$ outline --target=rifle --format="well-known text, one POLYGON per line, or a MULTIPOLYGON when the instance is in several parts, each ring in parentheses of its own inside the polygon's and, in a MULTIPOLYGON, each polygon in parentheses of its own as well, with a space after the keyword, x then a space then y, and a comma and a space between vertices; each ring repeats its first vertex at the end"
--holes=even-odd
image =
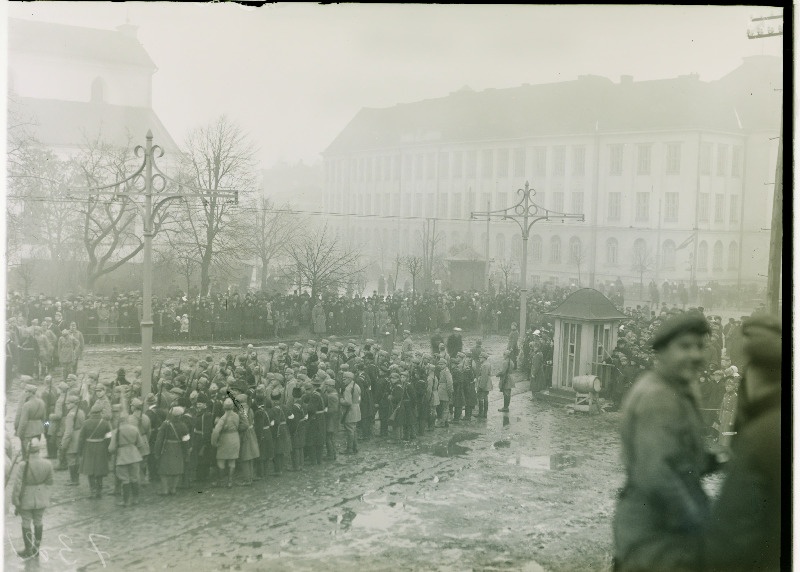
MULTIPOLYGON (((25 468, 23 472, 22 480, 22 484, 20 490, 19 497, 20 503, 24 494, 27 483, 26 480, 30 465, 29 461, 30 455, 30 447, 26 447, 24 455, 25 468)), ((17 515, 19 510, 15 504, 15 515, 17 515)), ((29 444, 32 439, 28 439, 29 444)))
POLYGON ((159 384, 161 370, 163 366, 163 359, 159 365, 159 369, 157 375, 157 402, 156 406, 160 411, 161 407, 161 399, 162 401, 160 382, 159 384))
POLYGON ((11 465, 11 468, 9 472, 8 477, 5 478, 5 486, 7 486, 10 479, 13 474, 14 469, 19 459, 21 452, 22 451, 18 451, 15 456, 11 465))

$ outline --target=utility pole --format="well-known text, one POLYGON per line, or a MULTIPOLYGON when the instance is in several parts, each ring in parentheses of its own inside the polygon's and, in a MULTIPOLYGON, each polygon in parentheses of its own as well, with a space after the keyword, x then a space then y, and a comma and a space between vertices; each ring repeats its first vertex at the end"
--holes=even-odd
MULTIPOLYGON (((783 115, 781 111, 781 120, 776 165, 770 239, 770 245, 768 265, 766 303, 768 312, 778 316, 780 294, 780 282, 782 259, 783 221, 782 157, 783 115)), ((747 35, 749 39, 758 39, 783 35, 783 14, 750 19, 754 29, 748 29, 747 35)))
POLYGON ((148 129, 145 147, 138 145, 134 150, 136 157, 143 156, 143 163, 133 174, 124 179, 104 186, 84 188, 70 189, 69 193, 89 198, 103 196, 131 201, 138 209, 143 221, 143 287, 141 333, 142 355, 142 401, 151 392, 152 380, 152 335, 153 331, 152 310, 152 240, 155 234, 154 223, 158 210, 171 200, 195 198, 205 200, 213 197, 224 198, 238 205, 238 191, 231 189, 198 189, 176 181, 163 173, 155 163, 155 159, 163 156, 163 148, 152 143, 153 133, 148 129), (165 191, 168 181, 177 186, 177 192, 165 191), (144 197, 144 205, 132 200, 135 197, 144 197))
POLYGON ((492 211, 488 210, 484 212, 471 212, 471 220, 483 215, 488 218, 492 215, 499 215, 502 220, 512 220, 517 223, 521 230, 522 236, 522 258, 520 264, 521 269, 520 290, 520 309, 519 330, 520 336, 519 341, 520 347, 524 342, 526 327, 527 305, 527 245, 531 227, 537 222, 541 221, 575 219, 585 221, 584 214, 571 214, 552 211, 539 206, 532 201, 532 196, 537 193, 526 180, 524 188, 517 189, 517 193, 522 196, 516 205, 503 209, 492 211))
MULTIPOLYGON (((486 239, 485 250, 486 254, 485 273, 485 291, 489 291, 490 270, 489 266, 490 252, 490 225, 491 217, 487 215, 486 222, 486 239)), ((487 214, 490 210, 490 201, 487 201, 487 214)))

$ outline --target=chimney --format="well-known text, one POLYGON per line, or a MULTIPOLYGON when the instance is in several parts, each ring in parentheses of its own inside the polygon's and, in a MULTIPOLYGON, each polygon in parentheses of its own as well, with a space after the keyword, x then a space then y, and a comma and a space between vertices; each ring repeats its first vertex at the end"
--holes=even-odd
POLYGON ((633 76, 631 75, 621 75, 620 78, 620 84, 623 85, 629 85, 633 83, 633 76))
POLYGON ((116 27, 117 31, 125 36, 134 40, 138 40, 137 36, 138 26, 132 25, 127 22, 124 24, 116 27))

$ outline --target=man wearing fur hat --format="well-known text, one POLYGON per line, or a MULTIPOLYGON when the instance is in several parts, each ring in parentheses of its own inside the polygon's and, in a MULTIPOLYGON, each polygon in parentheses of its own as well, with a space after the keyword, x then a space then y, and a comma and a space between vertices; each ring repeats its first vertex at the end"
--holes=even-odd
POLYGON ((32 439, 27 446, 27 460, 22 462, 18 468, 12 494, 12 502, 22 521, 22 532, 25 549, 19 555, 25 558, 38 556, 43 533, 43 515, 50 502, 50 495, 49 488, 53 483, 53 469, 51 463, 45 459, 40 458, 39 453, 41 445, 39 439, 32 439))

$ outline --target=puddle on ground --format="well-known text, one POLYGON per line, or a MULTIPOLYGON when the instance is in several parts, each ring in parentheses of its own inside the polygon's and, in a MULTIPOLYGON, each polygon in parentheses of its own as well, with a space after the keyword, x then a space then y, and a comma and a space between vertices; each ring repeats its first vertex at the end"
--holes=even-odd
POLYGON ((348 508, 339 513, 329 516, 329 520, 335 523, 345 531, 352 529, 389 530, 396 530, 398 526, 416 524, 421 522, 415 511, 404 502, 396 500, 389 500, 388 495, 373 497, 369 491, 363 495, 359 499, 365 506, 364 510, 359 510, 360 507, 353 507, 357 510, 348 508))
POLYGON ((473 440, 477 438, 480 434, 476 432, 464 432, 456 434, 447 441, 435 443, 431 446, 431 453, 436 456, 441 457, 450 457, 465 454, 471 450, 470 448, 457 444, 463 441, 473 440))
POLYGON ((538 456, 532 456, 518 455, 509 459, 506 464, 522 466, 529 469, 546 471, 547 470, 559 470, 576 466, 578 461, 574 455, 562 453, 538 456))
POLYGON ((501 440, 494 442, 493 447, 493 448, 497 449, 498 448, 509 448, 511 444, 509 440, 501 440))

